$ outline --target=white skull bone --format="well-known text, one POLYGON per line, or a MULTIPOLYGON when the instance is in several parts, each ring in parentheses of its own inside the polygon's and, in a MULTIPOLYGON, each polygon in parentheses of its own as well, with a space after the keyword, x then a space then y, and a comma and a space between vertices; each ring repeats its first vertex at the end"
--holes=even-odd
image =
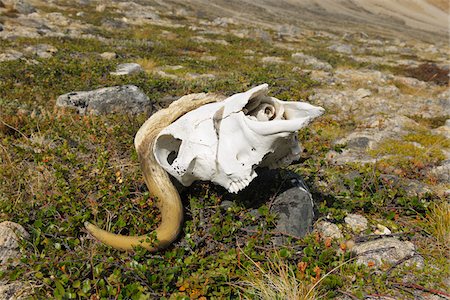
POLYGON ((324 112, 323 108, 314 106, 303 102, 287 102, 268 96, 268 84, 263 84, 243 93, 236 94, 220 102, 207 104, 187 113, 161 131, 156 139, 153 150, 157 162, 170 174, 184 185, 189 186, 196 180, 206 180, 211 181, 224 187, 230 192, 236 193, 246 187, 257 175, 254 169, 259 166, 273 168, 279 167, 290 163, 298 157, 300 148, 297 138, 297 131, 306 126, 315 118, 319 116, 324 112))

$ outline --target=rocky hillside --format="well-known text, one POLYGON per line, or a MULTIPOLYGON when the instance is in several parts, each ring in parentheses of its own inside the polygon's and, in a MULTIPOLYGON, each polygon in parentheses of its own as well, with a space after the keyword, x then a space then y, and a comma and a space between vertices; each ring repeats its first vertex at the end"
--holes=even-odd
POLYGON ((449 241, 450 215, 450 116, 448 1, 347 1, 193 1, 0 0, 0 262, 0 299, 113 299, 217 299, 299 297, 302 289, 312 299, 445 299, 450 297, 449 241), (168 250, 151 254, 139 249, 127 254, 104 246, 88 235, 82 223, 89 221, 115 232, 134 235, 150 233, 160 221, 159 212, 144 183, 133 143, 134 134, 151 114, 186 94, 205 92, 228 96, 268 82, 271 96, 284 100, 301 100, 326 108, 326 113, 298 135, 304 149, 298 160, 281 171, 265 171, 245 190, 235 196, 210 183, 198 183, 181 191, 186 216, 180 238, 168 250))

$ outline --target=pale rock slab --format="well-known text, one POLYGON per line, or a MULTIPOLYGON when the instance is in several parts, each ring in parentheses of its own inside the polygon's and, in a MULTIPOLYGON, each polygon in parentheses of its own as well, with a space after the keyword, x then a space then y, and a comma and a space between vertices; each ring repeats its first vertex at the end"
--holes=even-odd
POLYGON ((424 260, 420 255, 416 254, 416 250, 414 244, 408 241, 401 241, 396 238, 382 238, 375 240, 361 243, 354 246, 352 250, 358 255, 357 264, 366 265, 373 264, 377 267, 381 267, 383 263, 394 264, 403 259, 405 259, 410 256, 414 256, 405 262, 405 265, 417 264, 415 265, 420 268, 424 266, 424 260))
POLYGON ((124 63, 118 65, 115 72, 110 72, 111 75, 119 76, 135 74, 142 72, 144 72, 143 68, 139 64, 135 63, 124 63))
POLYGON ((97 115, 117 113, 127 114, 128 113, 135 114, 145 112, 151 112, 151 104, 149 98, 137 87, 133 85, 127 85, 123 86, 110 87, 89 91, 79 91, 69 93, 59 96, 56 102, 56 107, 65 107, 77 110, 79 114, 88 114, 97 115))

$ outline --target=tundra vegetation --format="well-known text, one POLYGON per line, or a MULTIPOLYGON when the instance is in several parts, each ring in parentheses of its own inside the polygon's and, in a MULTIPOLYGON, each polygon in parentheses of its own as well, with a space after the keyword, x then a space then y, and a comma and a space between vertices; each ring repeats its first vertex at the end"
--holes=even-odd
MULTIPOLYGON (((65 36, 17 37, 0 40, 0 53, 46 44, 58 49, 49 57, 41 57, 29 52, 19 59, 0 61, 0 220, 18 222, 31 236, 20 243, 20 256, 0 271, 0 280, 5 283, 20 282, 22 294, 35 299, 236 299, 240 298, 291 299, 389 297, 399 299, 433 295, 448 296, 450 214, 446 191, 450 187, 428 171, 448 159, 449 139, 433 130, 443 126, 448 116, 432 117, 415 113, 408 117, 415 122, 405 135, 387 138, 364 152, 371 163, 354 162, 335 164, 328 159, 329 153, 344 153, 349 145, 335 142, 366 126, 358 117, 359 112, 329 105, 325 115, 298 134, 305 149, 299 160, 286 168, 303 176, 310 188, 317 206, 317 218, 335 223, 343 233, 342 240, 330 239, 315 231, 301 238, 273 231, 277 217, 269 212, 270 201, 277 191, 267 196, 267 202, 255 210, 249 199, 244 200, 208 183, 198 183, 182 192, 185 220, 180 238, 167 250, 151 254, 141 249, 130 252, 122 252, 102 245, 88 235, 82 224, 87 220, 113 232, 129 235, 141 235, 152 231, 161 219, 144 182, 133 143, 134 136, 148 115, 80 115, 70 110, 55 109, 56 97, 65 93, 126 84, 136 85, 149 97, 155 108, 165 107, 167 98, 201 92, 231 95, 262 83, 269 83, 271 95, 283 100, 306 100, 329 83, 292 59, 292 54, 301 51, 331 65, 334 71, 356 72, 363 69, 390 75, 388 82, 402 94, 433 98, 447 89, 448 79, 444 83, 423 81, 421 68, 433 73, 431 67, 392 66, 392 53, 387 60, 362 61, 327 48, 335 42, 332 36, 308 34, 290 40, 279 36, 275 31, 267 30, 268 39, 233 34, 242 25, 230 24, 219 31, 201 33, 207 42, 197 38, 202 23, 196 19, 168 13, 159 17, 170 22, 141 23, 110 29, 103 21, 123 18, 123 14, 112 6, 99 9, 96 2, 82 6, 62 0, 60 6, 38 5, 37 10, 90 24, 88 36, 65 36), (353 241, 367 237, 374 233, 380 223, 402 241, 412 241, 424 265, 406 264, 359 265, 351 250, 353 241), (362 233, 354 233, 343 221, 348 213, 362 214, 370 223, 362 233), (145 72, 122 76, 111 76, 118 63, 138 62, 145 72), (396 78, 418 77, 426 85, 417 87, 396 78), (428 188, 412 193, 410 186, 402 184, 403 179, 428 188), (279 236, 287 238, 284 246, 273 246, 273 238, 279 236), (115 59, 99 58, 104 51, 116 53, 115 59), (278 57, 280 62, 262 62, 265 57, 278 57), (211 74, 215 79, 197 78, 194 74, 211 74), (225 201, 232 201, 232 205, 220 205, 225 201)), ((369 82, 355 82, 335 84, 335 91, 365 88, 376 92, 369 82)), ((375 58, 385 56, 382 47, 365 49, 365 55, 375 58)), ((20 14, 12 9, 0 18, 6 24, 17 18, 20 14)), ((424 64, 434 60, 418 55, 408 58, 424 64)), ((394 43, 392 39, 385 39, 384 44, 394 43)), ((355 48, 362 44, 351 40, 355 48)), ((384 97, 398 97, 387 93, 384 97)))

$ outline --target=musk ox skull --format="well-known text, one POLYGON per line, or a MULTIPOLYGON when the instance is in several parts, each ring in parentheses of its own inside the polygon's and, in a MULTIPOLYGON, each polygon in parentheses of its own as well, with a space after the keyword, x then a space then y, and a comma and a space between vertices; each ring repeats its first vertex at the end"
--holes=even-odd
POLYGON ((136 246, 143 246, 152 252, 165 247, 174 240, 180 231, 183 214, 183 210, 178 192, 170 181, 168 173, 187 187, 197 180, 206 180, 214 182, 235 193, 246 187, 257 175, 255 171, 256 167, 276 168, 290 163, 299 156, 300 148, 297 138, 297 131, 306 126, 315 118, 323 113, 323 108, 300 102, 285 102, 269 96, 267 83, 243 93, 236 94, 222 101, 221 97, 213 95, 197 94, 185 96, 174 102, 167 108, 156 113, 145 122, 136 135, 135 144, 145 180, 151 194, 157 198, 163 221, 156 230, 156 243, 148 243, 148 236, 123 236, 110 233, 86 222, 85 226, 90 233, 101 241, 117 249, 130 250, 136 246))

